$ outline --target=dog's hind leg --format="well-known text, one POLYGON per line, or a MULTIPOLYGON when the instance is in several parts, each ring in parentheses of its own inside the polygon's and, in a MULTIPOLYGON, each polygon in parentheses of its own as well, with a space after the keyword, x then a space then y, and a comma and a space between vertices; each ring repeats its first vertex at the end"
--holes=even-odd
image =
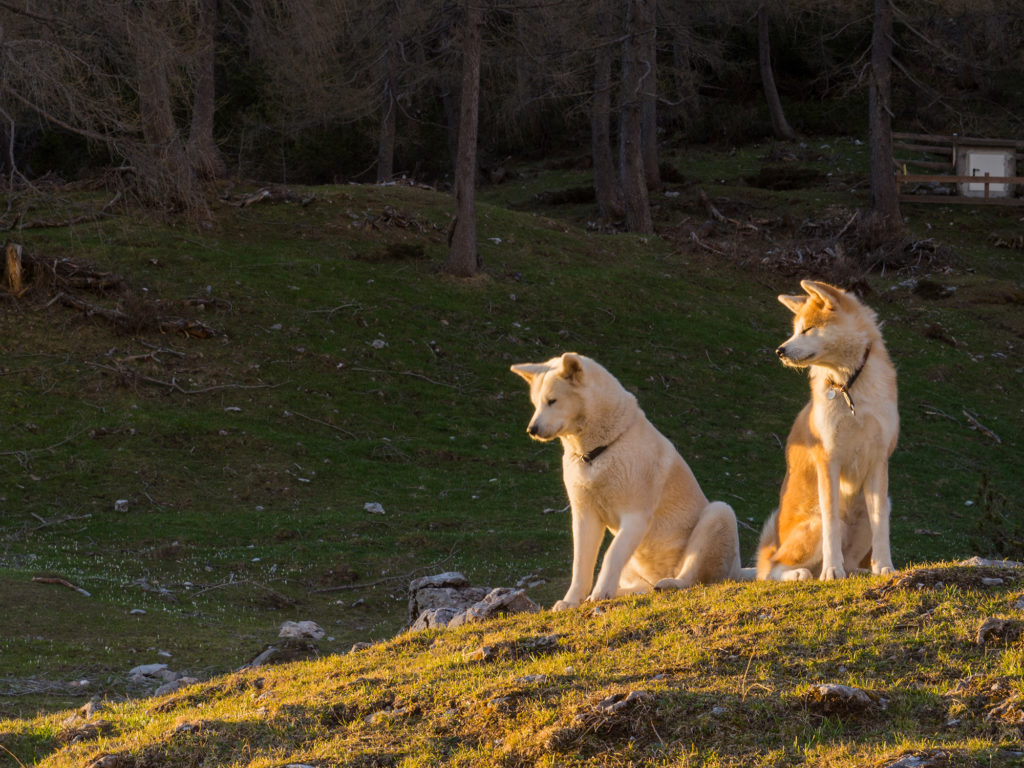
POLYGON ((731 507, 723 502, 712 502, 705 507, 687 542, 681 562, 675 578, 662 579, 654 585, 656 590, 683 589, 698 583, 712 583, 728 579, 738 580, 742 576, 740 564, 738 529, 735 514, 731 507))
POLYGON ((871 561, 871 527, 868 515, 862 499, 858 505, 852 507, 848 514, 848 521, 844 530, 843 539, 844 566, 848 574, 863 569, 870 569, 871 561))
POLYGON ((644 593, 650 590, 652 585, 635 566, 635 559, 631 559, 626 565, 623 570, 619 582, 619 587, 617 591, 616 596, 644 593))

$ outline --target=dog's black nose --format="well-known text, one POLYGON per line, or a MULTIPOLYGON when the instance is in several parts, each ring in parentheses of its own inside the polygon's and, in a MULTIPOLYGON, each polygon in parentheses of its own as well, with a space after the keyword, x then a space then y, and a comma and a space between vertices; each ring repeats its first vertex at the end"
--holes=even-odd
POLYGON ((785 350, 784 346, 779 346, 781 347, 776 348, 775 352, 777 356, 781 358, 785 356, 785 350))
POLYGON ((538 433, 538 429, 536 425, 534 424, 530 424, 527 429, 528 434, 532 435, 536 435, 538 433))

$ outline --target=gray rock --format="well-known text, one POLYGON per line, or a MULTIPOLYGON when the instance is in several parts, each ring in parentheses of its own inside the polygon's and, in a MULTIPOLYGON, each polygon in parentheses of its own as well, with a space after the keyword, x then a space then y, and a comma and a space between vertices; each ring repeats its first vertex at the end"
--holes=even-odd
POLYGON ((455 628, 468 623, 478 622, 505 615, 524 612, 535 613, 541 611, 540 606, 526 596, 524 590, 519 590, 508 588, 494 588, 484 598, 471 606, 464 611, 453 616, 446 626, 450 628, 455 628))
POLYGON ((511 613, 540 611, 540 606, 526 596, 523 589, 472 587, 464 576, 456 571, 415 579, 409 586, 409 623, 412 630, 457 626, 511 613))
POLYGON ((426 588, 433 588, 448 587, 459 589, 469 586, 469 581, 464 575, 458 572, 445 572, 445 573, 419 578, 410 582, 409 591, 414 592, 426 588))
POLYGON ((488 593, 484 599, 476 603, 466 610, 467 622, 480 621, 503 615, 526 612, 535 613, 541 611, 540 606, 528 597, 523 589, 501 588, 495 588, 488 593))
POLYGON ((156 678, 163 676, 160 674, 168 670, 167 664, 159 664, 155 663, 153 664, 140 665, 131 669, 129 673, 132 678, 141 678, 145 677, 156 678))
POLYGON ((326 633, 316 622, 310 621, 301 621, 297 622, 289 621, 285 621, 281 626, 279 630, 279 638, 289 638, 318 640, 323 638, 326 633))
POLYGON ((413 623, 410 628, 414 631, 433 628, 442 628, 448 626, 456 614, 465 613, 451 606, 442 606, 423 611, 413 623))

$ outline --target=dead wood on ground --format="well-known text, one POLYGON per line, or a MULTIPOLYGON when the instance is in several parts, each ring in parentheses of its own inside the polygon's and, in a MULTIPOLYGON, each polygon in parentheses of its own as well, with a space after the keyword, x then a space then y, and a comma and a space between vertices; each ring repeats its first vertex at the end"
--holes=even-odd
POLYGON ((5 256, 0 284, 10 297, 20 300, 32 297, 47 299, 45 306, 60 305, 77 311, 88 317, 98 319, 125 333, 133 334, 152 331, 194 338, 209 338, 219 335, 214 328, 196 320, 163 314, 160 302, 131 289, 122 276, 62 257, 43 257, 27 251, 20 244, 8 242, 4 248, 5 256), (103 298, 112 297, 117 301, 110 306, 82 297, 82 292, 103 298))

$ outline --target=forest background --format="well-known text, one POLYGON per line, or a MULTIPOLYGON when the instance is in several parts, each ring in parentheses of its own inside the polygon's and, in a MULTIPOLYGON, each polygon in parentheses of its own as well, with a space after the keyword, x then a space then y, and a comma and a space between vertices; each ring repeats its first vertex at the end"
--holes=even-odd
POLYGON ((204 181, 227 176, 282 183, 414 180, 456 190, 451 269, 466 275, 476 268, 471 223, 471 195, 459 194, 479 180, 501 182, 516 162, 563 154, 592 167, 598 216, 634 232, 653 230, 647 195, 662 184, 660 154, 673 147, 819 135, 871 136, 872 209, 884 232, 900 218, 891 168, 891 131, 1014 137, 1021 135, 1024 4, 1017 0, 845 3, 825 0, 658 3, 653 0, 574 2, 450 2, 406 0, 259 2, 65 2, 46 0, 29 3, 0 2, 0 167, 8 188, 51 174, 64 180, 92 178, 147 206, 204 216, 204 181))

